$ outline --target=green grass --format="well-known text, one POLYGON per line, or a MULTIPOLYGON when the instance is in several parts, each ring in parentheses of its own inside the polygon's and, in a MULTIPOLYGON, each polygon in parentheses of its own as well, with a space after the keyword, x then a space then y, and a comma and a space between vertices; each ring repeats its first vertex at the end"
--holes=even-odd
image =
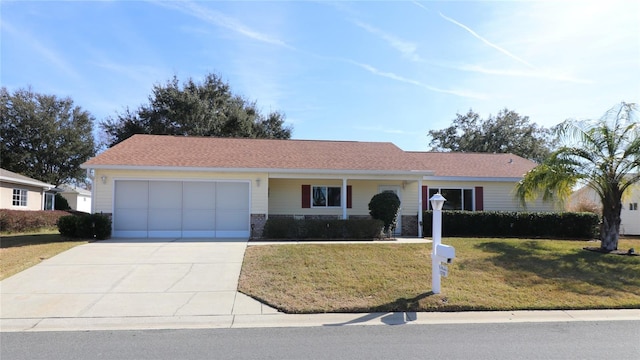
POLYGON ((0 235, 0 280, 4 279, 39 263, 44 260, 56 255, 73 247, 87 243, 87 240, 68 240, 61 237, 57 230, 51 229, 46 229, 35 233, 4 233, 0 235))
MULTIPOLYGON (((449 267, 449 277, 442 279, 442 293, 437 295, 431 292, 431 244, 344 244, 326 245, 314 244, 259 246, 250 246, 247 250, 240 278, 239 290, 284 312, 295 313, 396 311, 532 310, 543 309, 640 308, 640 257, 598 253, 582 250, 587 246, 599 246, 594 242, 546 240, 446 238, 445 243, 455 246, 457 258, 449 267)), ((640 240, 620 240, 619 249, 635 248, 640 251, 640 240)))

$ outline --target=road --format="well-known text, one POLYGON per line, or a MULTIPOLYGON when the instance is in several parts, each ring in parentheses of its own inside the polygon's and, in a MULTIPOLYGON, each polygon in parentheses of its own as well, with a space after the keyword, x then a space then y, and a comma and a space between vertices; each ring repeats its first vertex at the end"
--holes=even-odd
POLYGON ((261 359, 528 359, 640 359, 640 321, 519 323, 434 325, 364 326, 343 326, 291 328, 120 331, 64 332, 0 333, 0 356, 1 360, 24 359, 261 359))

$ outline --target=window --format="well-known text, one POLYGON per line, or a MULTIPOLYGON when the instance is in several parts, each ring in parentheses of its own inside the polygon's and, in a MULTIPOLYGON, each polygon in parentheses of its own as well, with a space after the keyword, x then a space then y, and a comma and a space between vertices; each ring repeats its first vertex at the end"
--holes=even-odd
POLYGON ((313 185, 312 192, 312 207, 341 207, 341 187, 314 186, 313 185))
MULTIPOLYGON (((447 201, 444 203, 443 210, 459 210, 474 211, 473 189, 462 189, 440 188, 429 188, 429 192, 428 197, 429 199, 434 195, 439 192, 447 201)), ((431 209, 431 205, 429 201, 429 209, 431 209)))
POLYGON ((21 206, 26 207, 27 205, 27 190, 23 189, 13 189, 12 205, 15 206, 21 206))
POLYGON ((638 204, 636 203, 630 203, 629 206, 629 210, 633 211, 637 211, 638 209, 638 204))

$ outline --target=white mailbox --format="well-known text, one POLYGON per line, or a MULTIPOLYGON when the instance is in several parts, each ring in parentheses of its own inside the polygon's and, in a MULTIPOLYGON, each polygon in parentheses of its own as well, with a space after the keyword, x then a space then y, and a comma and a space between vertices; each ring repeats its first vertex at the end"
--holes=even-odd
POLYGON ((437 244, 436 247, 435 252, 436 256, 437 256, 443 259, 442 261, 445 261, 450 264, 455 257, 455 248, 451 246, 442 244, 437 244))

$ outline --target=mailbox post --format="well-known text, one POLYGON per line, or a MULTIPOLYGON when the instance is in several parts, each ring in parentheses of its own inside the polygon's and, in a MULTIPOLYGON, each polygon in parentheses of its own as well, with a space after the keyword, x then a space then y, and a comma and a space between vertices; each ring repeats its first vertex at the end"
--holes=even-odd
POLYGON ((440 266, 441 262, 451 263, 455 255, 455 249, 451 246, 441 244, 442 224, 442 211, 443 205, 446 200, 439 192, 430 198, 433 211, 432 236, 432 251, 431 255, 432 259, 432 292, 438 295, 441 291, 441 281, 440 266))

